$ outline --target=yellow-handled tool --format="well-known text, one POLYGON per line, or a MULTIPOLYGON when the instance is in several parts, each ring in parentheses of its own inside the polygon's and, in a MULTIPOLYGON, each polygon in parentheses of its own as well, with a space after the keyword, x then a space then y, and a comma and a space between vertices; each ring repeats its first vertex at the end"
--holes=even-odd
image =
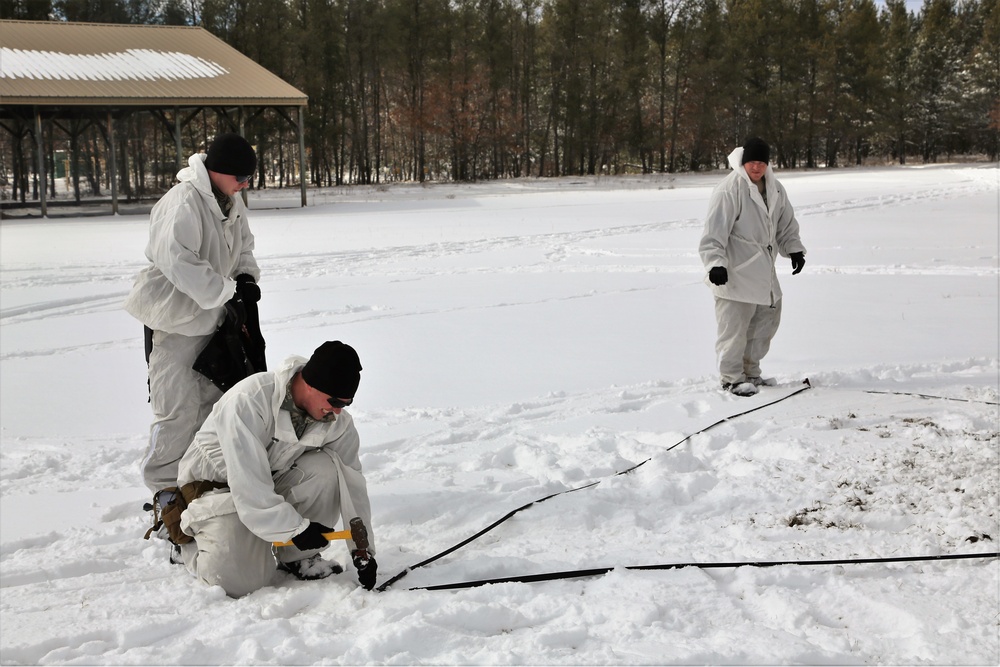
MULTIPOLYGON (((356 517, 350 521, 350 529, 345 530, 322 533, 323 537, 330 541, 339 539, 350 540, 354 541, 358 550, 367 550, 369 544, 367 530, 360 518, 356 517)), ((274 546, 282 547, 293 546, 293 541, 285 542, 273 542, 274 546)))
MULTIPOLYGON (((340 539, 352 539, 352 534, 350 530, 343 530, 341 531, 337 531, 322 533, 323 537, 330 541, 340 539)), ((274 546, 282 547, 289 546, 293 546, 293 541, 287 541, 285 542, 273 542, 274 546)))

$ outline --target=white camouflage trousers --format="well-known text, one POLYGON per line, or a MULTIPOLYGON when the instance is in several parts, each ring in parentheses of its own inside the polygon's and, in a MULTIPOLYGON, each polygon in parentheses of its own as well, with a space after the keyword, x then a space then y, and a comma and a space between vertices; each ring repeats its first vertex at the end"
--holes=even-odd
POLYGON ((144 482, 152 492, 176 485, 179 461, 222 393, 209 379, 192 369, 195 360, 211 339, 211 335, 191 336, 153 331, 153 346, 149 360, 149 380, 150 400, 153 416, 147 453, 141 465, 144 482))
MULTIPOLYGON (((318 553, 323 549, 303 551, 294 546, 276 547, 251 532, 240 520, 230 495, 227 491, 208 494, 195 500, 185 512, 182 524, 186 531, 194 534, 195 541, 181 546, 183 558, 188 571, 206 584, 221 586, 230 597, 238 598, 269 585, 276 571, 276 558, 282 562, 294 562, 318 553)), ((331 528, 335 527, 340 515, 340 487, 337 466, 326 452, 316 450, 302 455, 289 470, 274 476, 275 491, 284 497, 302 516, 331 528)))
POLYGON ((772 306, 760 305, 715 297, 715 308, 718 330, 716 349, 720 371, 720 379, 723 384, 737 384, 744 381, 749 377, 761 377, 760 361, 769 351, 771 342, 780 324, 782 304, 781 298, 772 306))

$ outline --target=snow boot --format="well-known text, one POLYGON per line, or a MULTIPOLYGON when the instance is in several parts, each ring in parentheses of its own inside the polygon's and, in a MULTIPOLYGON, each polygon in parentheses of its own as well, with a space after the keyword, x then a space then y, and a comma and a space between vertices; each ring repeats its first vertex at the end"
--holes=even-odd
POLYGON ((757 377, 747 377, 747 382, 751 383, 756 387, 767 386, 769 387, 777 385, 777 381, 773 378, 764 378, 759 376, 757 377))
POLYGON ((169 559, 170 564, 179 564, 184 565, 184 560, 181 551, 180 545, 175 544, 171 544, 169 559))
POLYGON ((300 580, 313 580, 326 578, 334 574, 339 574, 343 572, 343 568, 335 561, 324 560, 319 553, 301 560, 289 562, 278 562, 278 569, 292 574, 300 580))
POLYGON ((759 390, 757 386, 748 381, 737 383, 724 383, 722 387, 724 391, 727 391, 737 396, 744 397, 748 397, 757 394, 759 390))

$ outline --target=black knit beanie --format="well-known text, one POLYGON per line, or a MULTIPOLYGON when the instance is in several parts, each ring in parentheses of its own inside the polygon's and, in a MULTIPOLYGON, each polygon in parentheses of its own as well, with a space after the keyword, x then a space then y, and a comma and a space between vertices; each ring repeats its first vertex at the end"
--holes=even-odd
POLYGON ((339 341, 327 341, 317 348, 300 373, 306 383, 315 389, 334 398, 350 399, 354 397, 360 382, 360 372, 362 368, 358 355, 352 347, 339 341))
POLYGON ((747 139, 743 146, 743 153, 741 165, 753 161, 759 161, 766 164, 769 163, 769 153, 770 155, 769 145, 764 140, 757 137, 753 137, 747 139))
POLYGON ((226 133, 217 136, 208 148, 205 164, 206 168, 219 173, 238 176, 254 175, 257 162, 254 150, 247 140, 237 134, 226 133))

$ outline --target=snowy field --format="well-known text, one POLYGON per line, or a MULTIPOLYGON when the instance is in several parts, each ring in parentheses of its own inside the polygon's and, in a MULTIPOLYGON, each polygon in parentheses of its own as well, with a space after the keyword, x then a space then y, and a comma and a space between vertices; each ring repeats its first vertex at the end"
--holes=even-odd
MULTIPOLYGON (((784 319, 764 368, 780 384, 745 400, 717 390, 712 301, 696 251, 711 188, 724 172, 673 177, 531 180, 489 184, 349 188, 310 193, 310 207, 296 208, 298 191, 250 195, 264 297, 260 306, 270 365, 335 338, 356 346, 366 370, 353 412, 362 438, 362 457, 372 497, 380 583, 480 531, 514 509, 560 491, 597 484, 532 506, 466 546, 411 572, 382 593, 359 589, 353 571, 320 582, 301 582, 276 571, 272 586, 235 601, 168 563, 166 543, 141 539, 148 524, 139 472, 150 420, 140 326, 119 307, 143 261, 148 221, 143 215, 0 223, 0 502, 0 664, 998 664, 1000 660, 1000 561, 990 558, 809 565, 635 570, 623 566, 761 561, 886 559, 996 553, 1000 544, 1000 314, 1000 171, 995 163, 779 173, 798 215, 808 255, 805 270, 794 277, 785 258, 778 267, 785 294, 784 319), (591 568, 618 568, 600 576, 447 590, 412 590, 418 587, 591 568), (702 429, 795 391, 807 377, 813 386, 789 399, 702 429)), ((327 555, 347 562, 343 541, 327 555)))

